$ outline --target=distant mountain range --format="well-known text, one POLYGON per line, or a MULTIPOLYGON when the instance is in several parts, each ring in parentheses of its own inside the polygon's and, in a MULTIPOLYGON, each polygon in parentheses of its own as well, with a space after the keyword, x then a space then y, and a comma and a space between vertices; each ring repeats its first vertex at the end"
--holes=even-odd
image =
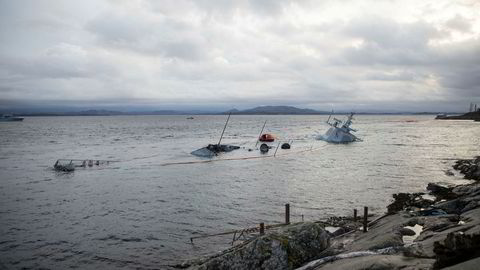
MULTIPOLYGON (((104 109, 96 110, 88 110, 65 112, 66 111, 60 112, 56 111, 50 112, 27 112, 17 111, 13 114, 17 116, 102 116, 125 115, 213 115, 228 114, 230 113, 236 115, 319 115, 332 113, 328 111, 319 111, 311 109, 292 107, 294 106, 260 106, 254 108, 243 110, 234 109, 222 112, 220 111, 211 111, 189 110, 182 111, 178 110, 133 111, 128 111, 102 110, 104 109)), ((357 112, 357 114, 438 114, 429 112, 422 113, 400 112, 395 113, 377 112, 357 112)), ((348 112, 336 112, 333 114, 344 114, 348 112)), ((1 113, 12 113, 6 111, 1 113)))
POLYGON ((225 114, 232 113, 230 114, 251 115, 279 115, 283 114, 290 115, 302 115, 325 114, 329 114, 329 112, 322 111, 318 111, 311 109, 303 109, 291 106, 262 106, 249 109, 240 111, 235 109, 223 113, 225 114))

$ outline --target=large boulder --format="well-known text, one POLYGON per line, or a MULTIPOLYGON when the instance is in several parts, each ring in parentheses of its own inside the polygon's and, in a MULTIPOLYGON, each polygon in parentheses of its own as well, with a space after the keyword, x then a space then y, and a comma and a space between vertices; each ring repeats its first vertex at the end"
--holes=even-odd
POLYGON ((293 269, 311 260, 316 259, 319 254, 328 247, 330 238, 328 234, 321 225, 314 223, 301 223, 299 224, 291 225, 277 231, 268 233, 265 235, 257 238, 247 244, 216 257, 207 260, 197 265, 193 265, 189 269, 207 270, 234 269, 240 270, 255 269, 293 269))
POLYGON ((315 270, 360 270, 371 269, 380 270, 407 269, 416 270, 423 269, 427 270, 432 268, 432 266, 435 261, 434 259, 422 258, 411 258, 400 255, 375 255, 371 256, 368 256, 349 258, 328 263, 315 268, 315 270))
POLYGON ((436 254, 437 260, 435 264, 436 267, 439 268, 452 265, 469 260, 475 258, 480 257, 480 234, 474 234, 470 235, 462 232, 453 232, 448 234, 446 239, 442 242, 434 242, 434 251, 436 254))

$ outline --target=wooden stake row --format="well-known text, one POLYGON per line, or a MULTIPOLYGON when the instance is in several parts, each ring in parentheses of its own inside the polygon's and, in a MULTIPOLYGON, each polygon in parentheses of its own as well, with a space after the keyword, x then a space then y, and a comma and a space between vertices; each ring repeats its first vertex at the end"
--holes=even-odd
MULTIPOLYGON (((265 223, 260 223, 258 227, 249 228, 241 230, 235 230, 214 234, 191 237, 190 240, 193 244, 193 239, 204 238, 208 237, 226 235, 230 234, 234 234, 232 245, 235 240, 240 238, 244 233, 250 233, 258 231, 260 235, 265 235, 265 229, 270 228, 274 228, 284 226, 290 224, 290 205, 288 202, 285 206, 285 223, 279 224, 269 225, 265 225, 265 223), (237 233, 241 234, 236 238, 237 233)), ((363 225, 363 231, 364 233, 368 231, 368 207, 364 206, 363 225)), ((358 217, 357 213, 357 209, 354 209, 353 218, 353 222, 357 222, 358 217)), ((302 216, 302 223, 303 221, 303 214, 302 216)))

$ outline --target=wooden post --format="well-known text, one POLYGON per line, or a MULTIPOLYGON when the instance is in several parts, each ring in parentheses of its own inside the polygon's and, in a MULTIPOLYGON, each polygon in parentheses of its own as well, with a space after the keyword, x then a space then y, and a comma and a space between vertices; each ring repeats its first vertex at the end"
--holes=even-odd
POLYGON ((261 223, 260 224, 260 235, 264 235, 264 227, 265 229, 264 224, 263 222, 261 223))
POLYGON ((354 209, 354 213, 353 220, 355 222, 357 222, 357 209, 354 209))
POLYGON ((365 206, 364 209, 364 213, 363 228, 363 232, 367 232, 368 220, 368 207, 365 206))
POLYGON ((290 204, 288 203, 286 204, 285 205, 285 224, 290 224, 290 204))

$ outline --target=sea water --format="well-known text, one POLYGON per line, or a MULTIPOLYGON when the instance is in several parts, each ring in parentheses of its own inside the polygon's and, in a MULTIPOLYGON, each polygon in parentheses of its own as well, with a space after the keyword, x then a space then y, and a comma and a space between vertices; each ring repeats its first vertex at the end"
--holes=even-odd
MULTIPOLYGON (((191 245, 189 237, 255 226, 262 222, 269 224, 283 222, 284 203, 291 203, 291 221, 324 219, 333 215, 352 215, 353 209, 368 206, 372 213, 382 214, 393 193, 423 191, 428 182, 461 183, 461 175, 447 176, 444 171, 452 168, 453 158, 469 158, 480 154, 480 122, 433 120, 433 116, 387 115, 357 115, 352 126, 363 141, 345 145, 328 143, 313 139, 328 129, 325 116, 232 116, 221 143, 238 145, 243 148, 214 158, 221 159, 262 156, 255 147, 257 137, 266 119, 265 132, 275 134, 281 142, 290 142, 293 149, 279 151, 275 157, 209 162, 191 155, 191 151, 218 141, 227 116, 211 116, 196 116, 192 119, 182 116, 28 117, 22 122, 0 123, 0 265, 9 269, 20 268, 142 269, 165 268, 182 260, 218 251, 230 245, 231 236, 197 239, 191 245), (76 159, 115 160, 108 165, 78 168, 72 173, 55 172, 51 167, 59 158, 76 159), (166 163, 193 162, 197 163, 162 166, 166 163)), ((266 155, 273 155, 274 147, 266 155)))

